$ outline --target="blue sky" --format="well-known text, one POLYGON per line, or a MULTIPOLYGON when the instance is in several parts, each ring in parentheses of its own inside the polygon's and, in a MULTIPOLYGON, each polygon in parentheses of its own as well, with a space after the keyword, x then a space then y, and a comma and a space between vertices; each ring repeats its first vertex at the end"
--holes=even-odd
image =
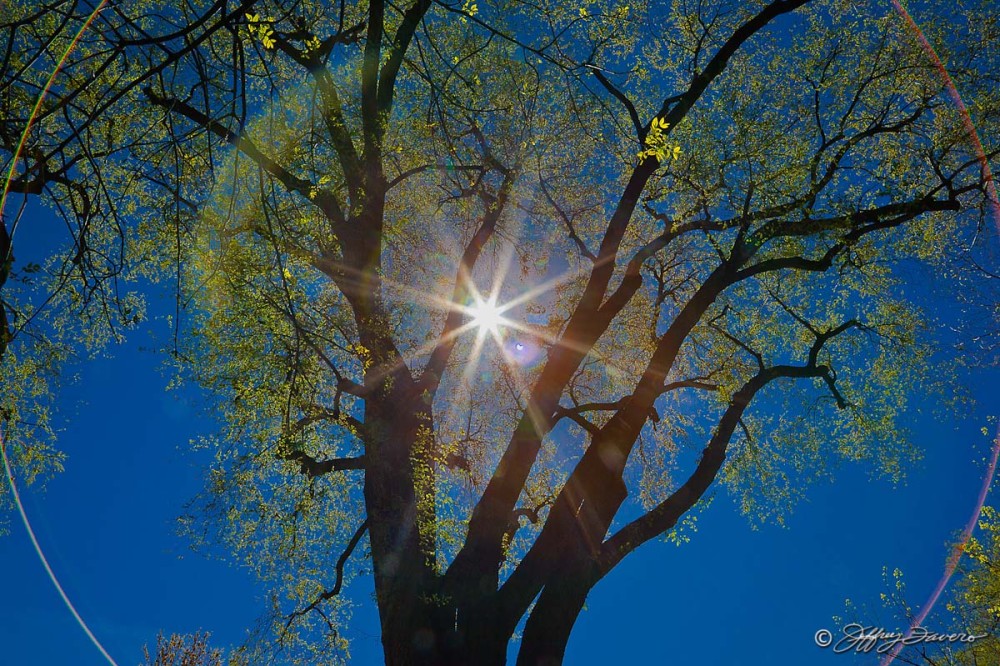
MULTIPOLYGON (((911 469, 907 485, 894 489, 885 482, 871 482, 862 467, 842 466, 833 484, 818 484, 791 514, 785 528, 768 525, 753 530, 722 490, 700 517, 698 531, 682 547, 658 541, 638 550, 594 590, 570 640, 566 663, 847 664, 858 660, 819 649, 812 640, 818 628, 836 629, 831 616, 844 614, 845 597, 874 610, 845 620, 903 629, 878 606, 883 566, 905 571, 911 604, 922 604, 943 569, 947 544, 970 516, 990 443, 979 431, 987 413, 1000 413, 995 387, 998 374, 983 371, 970 379, 982 403, 975 419, 950 422, 933 419, 918 399, 908 417, 925 460, 911 469)), ((167 392, 160 356, 149 350, 163 345, 171 333, 166 322, 156 317, 173 307, 168 295, 150 296, 151 321, 107 356, 78 365, 79 380, 62 391, 60 447, 67 453, 66 471, 52 479, 44 492, 24 491, 26 509, 51 564, 83 617, 119 664, 138 664, 143 643, 152 643, 157 633, 211 631, 216 646, 237 645, 265 608, 265 592, 246 571, 191 551, 176 530, 176 518, 201 486, 206 453, 191 452, 187 442, 196 434, 212 431, 213 422, 200 412, 197 391, 167 392)), ((5 666, 104 664, 104 660, 75 623, 49 582, 14 514, 7 517, 11 534, 0 538, 0 559, 6 572, 0 604, 0 642, 5 666)), ((361 604, 351 629, 353 664, 381 664, 377 620, 369 588, 359 583, 351 590, 361 604)), ((51 244, 61 227, 49 214, 34 210, 25 219, 18 234, 18 259, 27 261, 32 248, 51 244)), ((944 628, 933 614, 926 626, 944 628)))

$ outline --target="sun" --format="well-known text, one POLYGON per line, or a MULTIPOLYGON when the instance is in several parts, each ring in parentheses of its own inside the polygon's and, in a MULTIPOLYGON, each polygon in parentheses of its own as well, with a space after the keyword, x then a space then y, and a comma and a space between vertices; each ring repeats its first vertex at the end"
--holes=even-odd
POLYGON ((502 316, 503 308, 497 306, 495 297, 491 297, 485 301, 477 299, 475 304, 467 309, 471 318, 470 325, 482 332, 487 332, 498 337, 500 327, 504 322, 504 317, 502 316))

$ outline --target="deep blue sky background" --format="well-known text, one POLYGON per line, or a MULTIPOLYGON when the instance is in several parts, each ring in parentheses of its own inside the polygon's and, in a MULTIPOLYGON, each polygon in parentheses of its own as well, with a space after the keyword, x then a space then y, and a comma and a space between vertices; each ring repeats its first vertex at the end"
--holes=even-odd
MULTIPOLYGON (((977 493, 990 441, 979 432, 987 413, 999 413, 995 373, 979 372, 971 382, 983 405, 973 421, 944 422, 931 418, 918 399, 909 418, 926 459, 912 470, 906 487, 869 481, 865 469, 844 465, 833 484, 820 484, 792 513, 785 528, 768 525, 753 531, 723 491, 702 515, 691 542, 680 547, 658 541, 640 549, 595 589, 570 641, 566 664, 642 663, 761 664, 849 664, 857 660, 817 648, 812 637, 818 628, 836 629, 831 617, 844 614, 845 597, 877 609, 884 565, 905 571, 912 604, 922 603, 943 569, 947 543, 967 520, 977 493)), ((200 412, 198 391, 166 392, 161 358, 148 349, 164 346, 172 331, 159 316, 172 310, 169 294, 150 297, 151 321, 108 357, 79 364, 80 381, 62 390, 60 447, 68 454, 65 472, 52 479, 44 492, 23 492, 27 511, 55 571, 86 621, 120 665, 139 663, 143 643, 153 643, 157 633, 212 631, 215 646, 238 644, 265 606, 265 593, 244 570, 195 554, 176 533, 176 518, 200 487, 209 452, 193 453, 187 445, 193 435, 213 430, 213 422, 200 412)), ((0 538, 0 665, 5 666, 64 665, 87 666, 105 663, 67 611, 46 576, 17 517, 9 515, 10 535, 0 538)), ((351 628, 353 664, 381 664, 377 619, 368 587, 357 585, 354 591, 363 604, 351 628)), ((38 260, 31 252, 61 238, 62 224, 36 207, 23 221, 16 239, 18 261, 38 260)), ((844 619, 874 624, 888 619, 874 614, 844 619)), ((928 298, 924 285, 913 284, 913 290, 928 298)), ((938 627, 933 614, 926 626, 938 627)))

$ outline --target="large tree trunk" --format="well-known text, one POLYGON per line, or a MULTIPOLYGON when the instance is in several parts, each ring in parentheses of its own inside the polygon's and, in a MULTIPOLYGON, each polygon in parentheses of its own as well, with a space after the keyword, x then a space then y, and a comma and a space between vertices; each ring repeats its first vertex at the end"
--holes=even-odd
POLYGON ((387 664, 400 665, 437 663, 426 659, 437 641, 428 632, 433 601, 433 544, 426 543, 421 534, 421 507, 416 490, 421 485, 414 480, 427 470, 413 454, 420 449, 421 426, 431 419, 427 410, 418 408, 398 385, 379 398, 366 402, 365 425, 366 457, 367 461, 364 491, 368 519, 376 597, 381 621, 383 645, 387 664))
POLYGON ((558 576, 546 584, 528 618, 517 659, 517 666, 557 666, 562 664, 567 644, 573 627, 584 605, 592 584, 587 582, 582 566, 577 566, 558 576))
POLYGON ((409 596, 409 601, 388 599, 388 608, 394 609, 391 614, 383 610, 382 597, 378 598, 382 617, 382 641, 387 666, 503 666, 506 662, 506 650, 514 630, 507 631, 498 623, 493 621, 496 615, 495 610, 489 609, 465 623, 458 622, 457 607, 429 591, 421 591, 412 587, 396 586, 395 593, 409 596))

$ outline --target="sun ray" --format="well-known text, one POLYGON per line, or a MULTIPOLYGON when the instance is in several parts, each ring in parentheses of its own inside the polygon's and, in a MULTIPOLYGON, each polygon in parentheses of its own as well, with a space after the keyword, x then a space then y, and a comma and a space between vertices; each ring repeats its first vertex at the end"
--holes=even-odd
POLYGON ((585 266, 577 270, 566 271, 528 290, 522 294, 505 303, 504 308, 509 309, 533 300, 563 284, 567 283, 589 272, 589 268, 585 266))
POLYGON ((593 347, 567 340, 560 336, 550 333, 546 330, 513 320, 505 320, 505 325, 510 329, 522 332, 539 339, 553 346, 561 346, 583 354, 592 356, 603 364, 620 372, 628 371, 619 365, 612 359, 600 353, 593 347))

